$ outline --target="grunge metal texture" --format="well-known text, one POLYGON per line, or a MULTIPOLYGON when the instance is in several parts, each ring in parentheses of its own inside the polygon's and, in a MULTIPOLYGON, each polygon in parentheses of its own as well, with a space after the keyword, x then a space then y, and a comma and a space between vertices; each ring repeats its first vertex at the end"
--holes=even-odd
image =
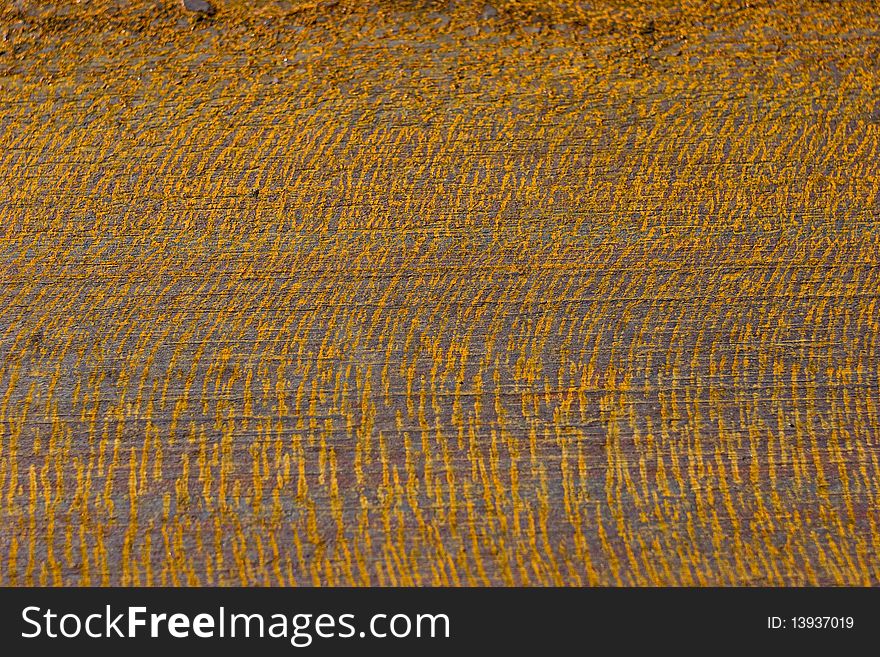
POLYGON ((880 584, 880 257, 880 8, 875 1, 671 1, 326 2, 214 0, 215 14, 192 12, 173 0, 9 1, 0 8, 0 585, 831 585, 880 584))

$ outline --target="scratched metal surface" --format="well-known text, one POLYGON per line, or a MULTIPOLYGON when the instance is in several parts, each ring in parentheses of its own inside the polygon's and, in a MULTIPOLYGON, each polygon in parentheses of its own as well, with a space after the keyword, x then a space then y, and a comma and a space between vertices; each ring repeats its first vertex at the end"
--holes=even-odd
POLYGON ((880 13, 876 2, 423 2, 216 2, 217 14, 202 18, 169 1, 10 2, 0 14, 0 584, 453 584, 879 584, 880 215, 880 13))

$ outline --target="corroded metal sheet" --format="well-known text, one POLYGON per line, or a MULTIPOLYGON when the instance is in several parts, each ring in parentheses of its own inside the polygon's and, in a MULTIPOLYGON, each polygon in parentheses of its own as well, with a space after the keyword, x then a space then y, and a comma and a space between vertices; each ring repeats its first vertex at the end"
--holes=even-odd
POLYGON ((167 0, 68 2, 11 1, 0 17, 0 584, 648 585, 880 584, 880 302, 880 74, 880 10, 875 2, 611 2, 213 2, 214 13, 167 0))

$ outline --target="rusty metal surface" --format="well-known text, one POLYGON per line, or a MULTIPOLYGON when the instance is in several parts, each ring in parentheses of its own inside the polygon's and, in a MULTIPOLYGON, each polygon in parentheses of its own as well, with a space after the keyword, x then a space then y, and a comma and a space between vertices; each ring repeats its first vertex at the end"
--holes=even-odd
POLYGON ((875 2, 258 2, 215 1, 213 16, 167 1, 13 2, 0 12, 0 584, 422 584, 699 584, 880 584, 880 443, 878 217, 880 210, 880 12, 875 2))

